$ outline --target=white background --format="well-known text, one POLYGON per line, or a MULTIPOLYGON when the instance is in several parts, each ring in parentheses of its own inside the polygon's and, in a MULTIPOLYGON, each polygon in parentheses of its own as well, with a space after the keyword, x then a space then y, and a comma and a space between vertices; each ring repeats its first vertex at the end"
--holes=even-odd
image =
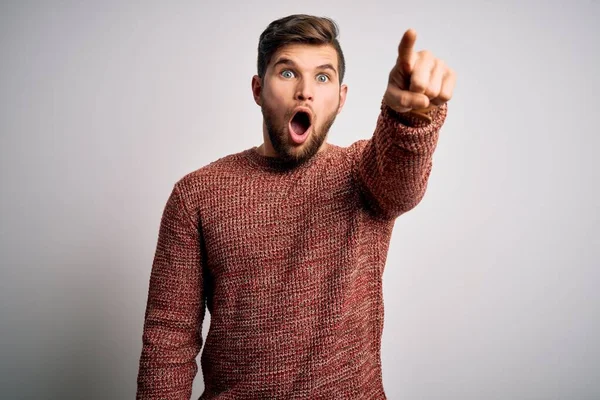
MULTIPOLYGON (((372 135, 389 71, 395 61, 398 42, 408 27, 417 29, 417 50, 429 49, 457 71, 457 85, 434 158, 434 167, 425 198, 415 209, 397 219, 384 276, 385 318, 382 355, 385 390, 389 399, 529 399, 600 399, 600 298, 599 149, 598 109, 600 45, 600 3, 594 0, 570 2, 464 1, 266 2, 219 2, 5 1, 0 5, 0 180, 0 396, 7 399, 126 399, 134 397, 147 291, 161 213, 175 180, 221 157, 262 143, 262 116, 251 95, 251 77, 255 73, 257 38, 270 21, 296 12, 332 17, 341 27, 340 41, 347 60, 348 102, 330 132, 329 142, 344 146, 372 135)), ((200 395, 203 386, 201 372, 194 383, 194 399, 200 395)))

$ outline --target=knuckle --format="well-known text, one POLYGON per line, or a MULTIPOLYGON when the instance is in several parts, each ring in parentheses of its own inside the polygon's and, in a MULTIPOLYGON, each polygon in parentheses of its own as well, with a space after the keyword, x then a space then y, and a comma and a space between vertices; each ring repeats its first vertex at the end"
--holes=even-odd
POLYGON ((430 85, 425 92, 425 95, 430 98, 435 98, 439 96, 440 94, 440 89, 441 89, 439 85, 433 86, 435 85, 430 85))
POLYGON ((422 57, 427 58, 433 58, 433 53, 429 50, 423 50, 419 52, 422 57))
POLYGON ((423 93, 427 88, 426 84, 425 83, 422 79, 418 78, 415 78, 411 80, 411 90, 423 93))
POLYGON ((446 63, 443 59, 437 59, 436 62, 436 68, 442 70, 449 70, 446 63))
POLYGON ((437 97, 443 101, 445 102, 449 101, 451 97, 451 93, 448 92, 450 91, 445 90, 443 91, 441 91, 439 95, 437 97))
POLYGON ((412 104, 411 97, 406 93, 404 93, 404 94, 400 96, 399 102, 401 106, 406 107, 410 107, 412 104))

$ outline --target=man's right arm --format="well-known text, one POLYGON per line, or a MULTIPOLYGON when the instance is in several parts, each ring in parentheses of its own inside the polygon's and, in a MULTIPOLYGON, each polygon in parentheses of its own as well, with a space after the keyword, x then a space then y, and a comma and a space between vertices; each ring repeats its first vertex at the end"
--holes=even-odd
POLYGON ((195 360, 202 347, 201 329, 205 311, 205 305, 203 293, 202 267, 198 224, 187 213, 179 189, 176 183, 164 209, 161 221, 157 246, 151 271, 143 334, 143 345, 139 365, 136 399, 190 399, 192 391, 192 384, 199 367, 195 360))

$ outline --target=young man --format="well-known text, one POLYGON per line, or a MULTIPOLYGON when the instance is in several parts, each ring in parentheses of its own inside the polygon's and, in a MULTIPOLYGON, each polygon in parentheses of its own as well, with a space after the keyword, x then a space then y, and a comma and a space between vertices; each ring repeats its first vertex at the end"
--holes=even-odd
POLYGON ((384 399, 380 352, 383 323, 382 276, 394 219, 415 207, 423 197, 432 165, 432 157, 455 82, 455 72, 427 51, 414 52, 416 33, 408 29, 400 41, 397 63, 392 68, 374 135, 344 148, 326 142, 327 133, 344 104, 348 87, 343 83, 344 57, 337 39, 337 27, 332 20, 305 15, 294 15, 272 22, 259 38, 257 75, 252 78, 253 97, 263 112, 263 145, 226 156, 181 178, 175 185, 164 209, 150 281, 138 378, 137 399, 189 399, 198 368, 195 359, 202 346, 201 326, 207 307, 212 317, 201 361, 205 389, 200 399, 384 399))

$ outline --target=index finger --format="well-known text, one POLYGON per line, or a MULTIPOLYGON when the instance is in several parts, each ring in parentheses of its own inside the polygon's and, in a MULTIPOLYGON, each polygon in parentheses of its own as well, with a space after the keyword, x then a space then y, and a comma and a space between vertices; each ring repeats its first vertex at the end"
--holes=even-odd
POLYGON ((404 72, 408 73, 412 71, 413 65, 413 56, 414 50, 413 50, 417 35, 415 30, 411 28, 406 31, 403 36, 399 45, 398 52, 398 63, 404 72))

